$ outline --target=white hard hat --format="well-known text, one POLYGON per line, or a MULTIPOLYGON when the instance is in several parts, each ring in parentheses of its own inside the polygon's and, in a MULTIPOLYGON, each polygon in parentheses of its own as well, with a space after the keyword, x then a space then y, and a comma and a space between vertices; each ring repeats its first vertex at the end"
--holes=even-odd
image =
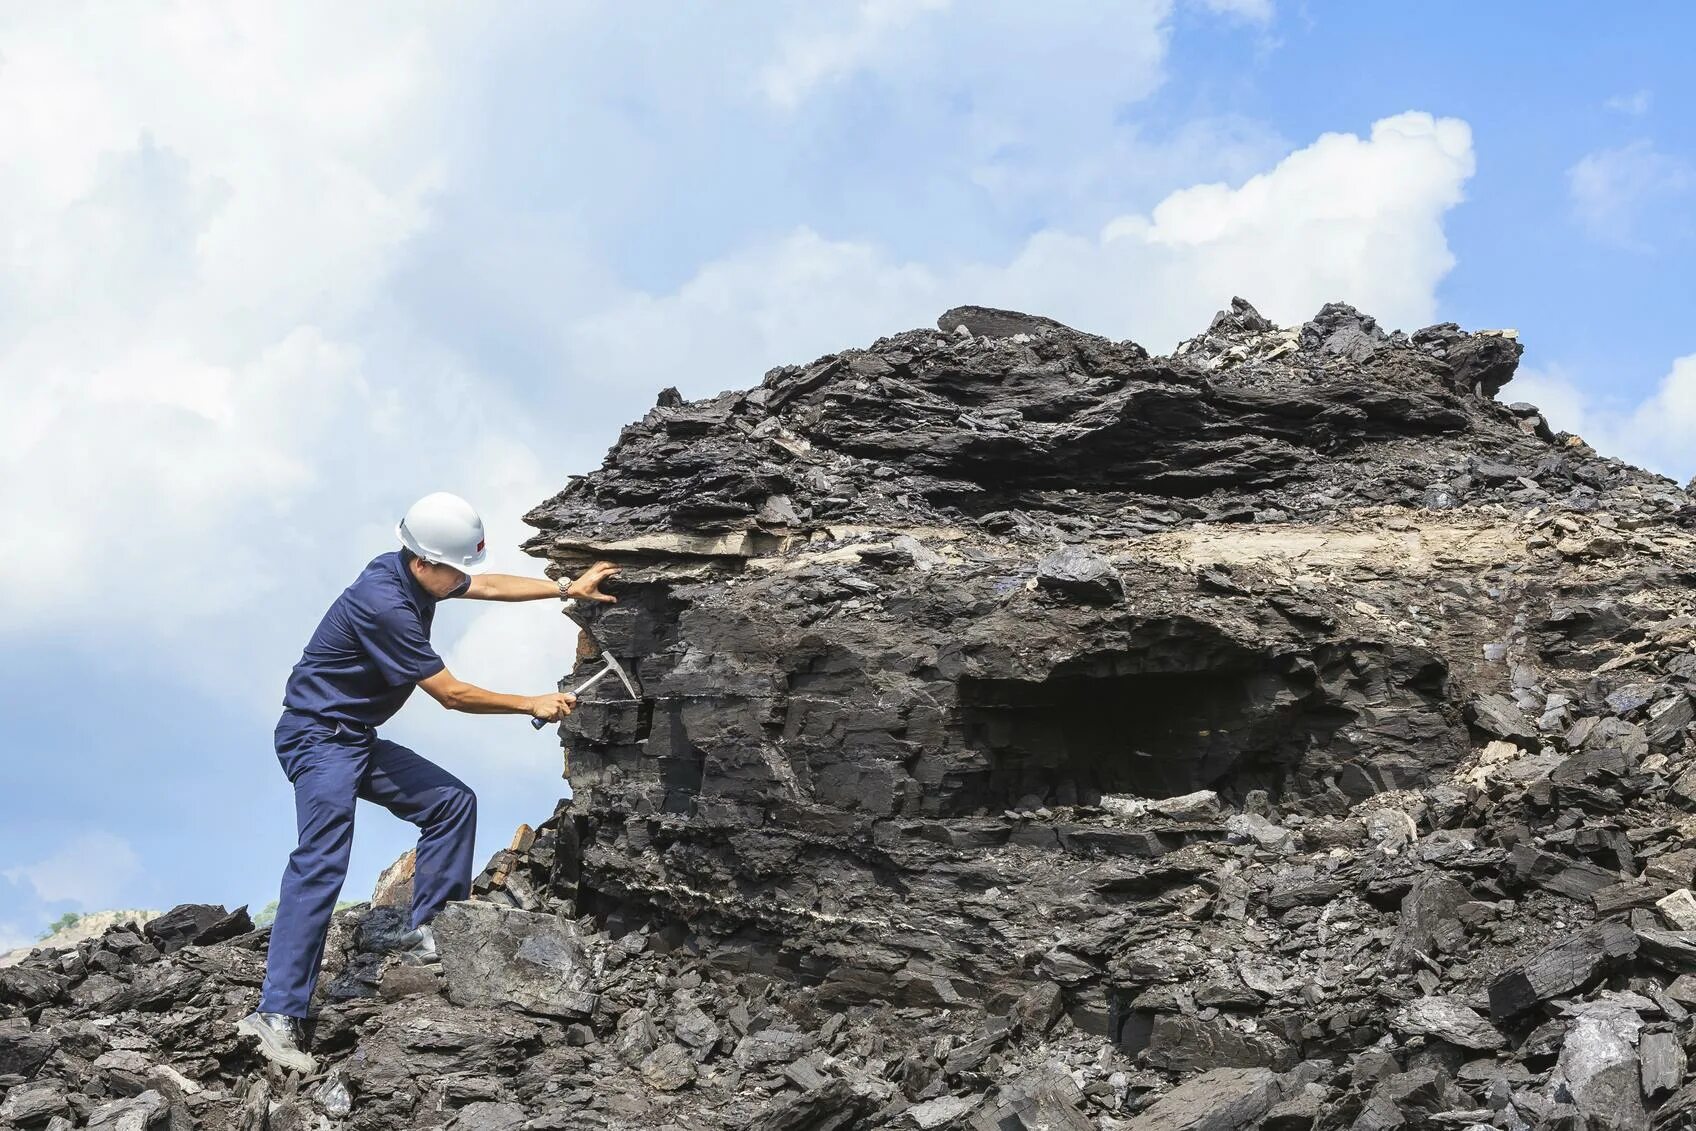
POLYGON ((482 521, 473 506, 458 496, 443 491, 424 496, 410 507, 397 527, 397 535, 403 546, 425 561, 447 565, 468 574, 481 572, 486 567, 485 532, 482 521))

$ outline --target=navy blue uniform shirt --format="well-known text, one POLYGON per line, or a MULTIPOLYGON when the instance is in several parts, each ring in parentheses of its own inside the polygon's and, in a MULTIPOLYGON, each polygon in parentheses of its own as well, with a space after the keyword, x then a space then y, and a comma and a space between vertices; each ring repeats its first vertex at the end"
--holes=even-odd
MULTIPOLYGON (((446 665, 432 647, 429 636, 438 600, 420 586, 403 561, 399 550, 376 557, 328 609, 292 672, 285 691, 284 708, 373 728, 387 721, 400 709, 418 682, 442 671, 446 665)), ((469 576, 449 597, 460 596, 469 586, 469 576)))

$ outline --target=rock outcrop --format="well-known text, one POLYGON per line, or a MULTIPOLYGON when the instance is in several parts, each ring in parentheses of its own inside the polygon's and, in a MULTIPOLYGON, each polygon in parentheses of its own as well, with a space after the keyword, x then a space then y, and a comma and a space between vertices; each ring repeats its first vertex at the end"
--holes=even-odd
POLYGON ((1521 354, 1513 334, 1441 325, 1402 335, 1341 304, 1284 331, 1239 300, 1168 358, 1016 312, 961 306, 924 329, 769 374, 757 388, 688 403, 670 389, 594 471, 536 509, 531 549, 562 574, 604 557, 623 565, 618 605, 595 610, 594 637, 642 681, 639 701, 601 683, 561 729, 575 797, 492 859, 469 903, 445 912, 439 972, 384 961, 399 915, 383 907, 339 916, 317 1037, 320 1079, 268 1079, 226 1027, 251 1001, 265 933, 160 948, 121 932, 0 974, 0 1118, 210 1126, 940 1128, 1679 1127, 1696 1109, 1685 1075, 1696 992, 1696 744, 1696 501, 1673 483, 1598 455, 1524 405, 1497 402, 1521 354))

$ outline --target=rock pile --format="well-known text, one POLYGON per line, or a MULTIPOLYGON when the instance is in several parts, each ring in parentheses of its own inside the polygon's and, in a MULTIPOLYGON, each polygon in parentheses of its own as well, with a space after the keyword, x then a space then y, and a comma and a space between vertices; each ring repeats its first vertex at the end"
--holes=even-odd
POLYGON ((533 512, 533 550, 563 573, 600 557, 625 565, 620 604, 600 611, 594 636, 642 679, 637 703, 600 688, 561 729, 575 798, 503 850, 440 923, 441 969, 398 967, 382 957, 400 917, 385 907, 338 916, 311 1081, 268 1077, 228 1030, 257 988, 265 936, 204 909, 177 910, 159 940, 122 930, 0 973, 0 1119, 31 1127, 465 1127, 1179 1129, 1666 1127, 1696 1124, 1696 1086, 1685 1079, 1696 1008, 1696 503, 1673 483, 1600 457, 1527 405, 1496 402, 1521 352, 1511 332, 1390 332, 1340 304, 1284 331, 1239 300, 1168 358, 1018 313, 958 307, 925 329, 770 374, 758 388, 690 403, 670 391, 622 436, 603 466, 533 512))
POLYGON ((1087 1095, 1060 1064, 1099 1061, 1099 1040, 1055 1029, 1062 1011, 1057 987, 1029 995, 1003 1015, 969 1018, 878 1003, 844 1008, 805 987, 717 968, 645 926, 614 936, 595 922, 474 901, 450 905, 436 922, 441 967, 411 967, 383 961, 383 951, 405 929, 399 913, 386 908, 341 912, 333 927, 325 991, 312 1036, 322 1072, 312 1079, 278 1078, 234 1036, 233 1019, 250 1007, 263 976, 265 930, 253 930, 244 913, 194 905, 171 912, 186 928, 159 938, 116 929, 71 951, 43 952, 0 975, 0 1127, 127 1128, 455 1127, 465 1129, 639 1127, 828 1127, 904 1118, 909 1126, 940 1126, 977 1107, 953 1095, 943 1081, 987 1081, 1008 1070, 1024 1082, 1001 1101, 1039 1117, 1072 1117, 1087 1095), (933 1093, 915 1104, 906 1092, 933 1093))

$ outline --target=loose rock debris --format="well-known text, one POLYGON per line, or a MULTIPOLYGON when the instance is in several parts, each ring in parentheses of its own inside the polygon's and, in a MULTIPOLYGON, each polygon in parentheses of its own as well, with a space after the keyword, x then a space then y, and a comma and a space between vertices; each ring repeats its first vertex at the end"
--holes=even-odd
POLYGON ((533 550, 565 573, 603 556, 625 566, 620 604, 600 610, 595 637, 641 677, 645 699, 591 698, 561 728, 575 797, 513 840, 439 922, 440 968, 401 967, 384 955, 404 924, 381 904, 337 916, 313 1035, 318 1077, 278 1077, 232 1034, 261 980, 266 932, 221 908, 192 907, 0 970, 0 1125, 36 1128, 761 1128, 1182 1129, 1680 1127, 1696 1122, 1696 1084, 1686 1079, 1696 993, 1695 501, 1673 483, 1599 456, 1526 405, 1497 402, 1521 352, 1514 335, 1441 325, 1402 335, 1341 304, 1284 331, 1238 300, 1168 358, 1015 312, 959 307, 924 329, 769 374, 758 388, 689 403, 669 389, 605 462, 532 513, 533 550))

